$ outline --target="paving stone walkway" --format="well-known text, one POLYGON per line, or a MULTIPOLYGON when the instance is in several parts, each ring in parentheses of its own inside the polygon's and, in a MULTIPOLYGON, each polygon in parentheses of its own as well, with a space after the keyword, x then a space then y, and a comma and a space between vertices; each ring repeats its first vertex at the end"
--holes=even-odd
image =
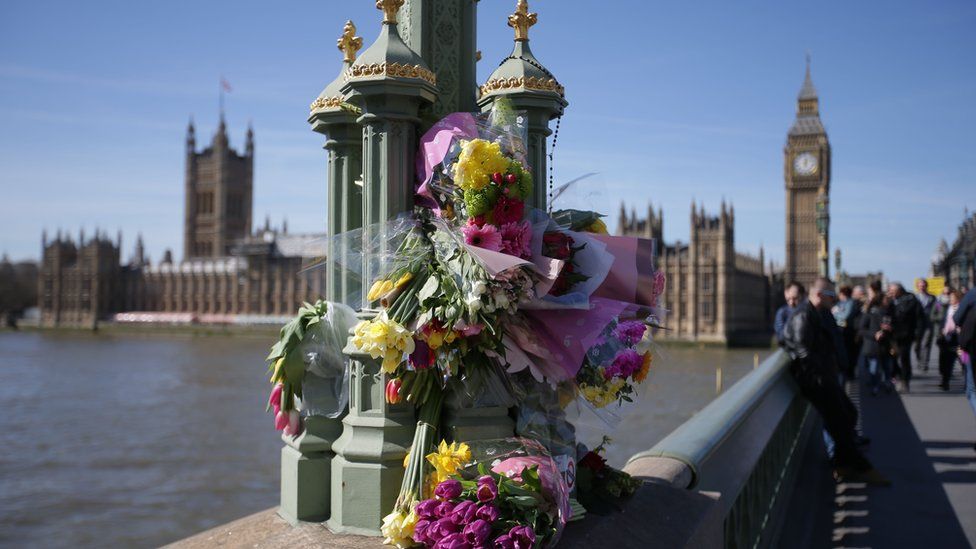
POLYGON ((820 500, 808 513, 808 547, 855 548, 903 548, 946 549, 976 547, 976 423, 976 419, 963 394, 962 376, 957 369, 949 393, 940 390, 938 376, 934 368, 927 372, 916 371, 911 393, 873 396, 862 385, 860 402, 864 432, 873 440, 866 453, 876 467, 892 480, 892 487, 873 487, 855 483, 833 484, 827 476, 827 466, 822 443, 812 444, 804 459, 805 484, 796 496, 803 498, 805 493, 820 500))

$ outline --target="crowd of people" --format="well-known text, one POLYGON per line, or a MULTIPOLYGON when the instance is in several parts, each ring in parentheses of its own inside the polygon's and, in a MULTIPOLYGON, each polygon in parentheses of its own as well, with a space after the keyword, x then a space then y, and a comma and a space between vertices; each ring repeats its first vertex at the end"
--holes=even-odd
POLYGON ((791 282, 784 291, 785 303, 775 314, 775 332, 777 340, 791 358, 790 370, 801 391, 823 418, 825 442, 837 479, 884 485, 891 484, 864 456, 860 449, 871 441, 858 432, 858 411, 843 387, 863 377, 873 396, 910 391, 913 371, 913 356, 917 368, 928 372, 933 346, 937 347, 941 390, 948 391, 958 364, 961 368, 966 398, 976 415, 976 385, 973 362, 976 357, 976 287, 965 293, 947 286, 938 296, 930 295, 925 279, 916 281, 916 293, 909 293, 901 283, 892 283, 884 290, 880 281, 873 281, 867 288, 843 286, 836 291, 830 279, 818 278, 808 291, 798 282, 791 282))

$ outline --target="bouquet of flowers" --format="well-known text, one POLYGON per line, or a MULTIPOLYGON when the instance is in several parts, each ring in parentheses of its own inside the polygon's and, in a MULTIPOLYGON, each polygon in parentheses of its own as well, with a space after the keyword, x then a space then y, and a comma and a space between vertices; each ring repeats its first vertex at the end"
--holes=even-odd
POLYGON ((302 432, 300 405, 303 398, 312 402, 312 413, 336 417, 344 408, 349 384, 344 382, 345 359, 341 352, 356 315, 349 307, 320 300, 314 304, 304 303, 295 318, 282 327, 278 340, 273 346, 266 360, 270 363, 271 381, 274 385, 268 400, 267 409, 275 414, 275 428, 290 436, 296 436, 302 432), (323 406, 318 405, 320 400, 325 401, 323 406), (335 384, 329 380, 339 380, 335 384))
POLYGON ((453 444, 442 442, 436 451, 426 457, 434 468, 435 487, 429 497, 413 505, 407 513, 392 513, 384 522, 385 542, 402 548, 410 546, 468 548, 488 547, 522 549, 554 546, 568 518, 568 494, 554 464, 544 449, 535 440, 512 439, 453 444))
POLYGON ((602 443, 591 451, 586 452, 579 461, 577 469, 577 492, 580 502, 588 512, 599 514, 605 514, 615 509, 619 509, 621 501, 632 496, 640 486, 641 482, 625 472, 613 468, 608 465, 602 455, 606 446, 610 441, 609 437, 604 436, 602 443))
POLYGON ((621 317, 610 322, 603 331, 596 344, 587 351, 583 365, 576 376, 576 381, 584 398, 596 408, 604 408, 615 402, 631 402, 635 384, 640 384, 646 379, 653 359, 651 348, 650 330, 645 322, 640 318, 626 319, 621 317))

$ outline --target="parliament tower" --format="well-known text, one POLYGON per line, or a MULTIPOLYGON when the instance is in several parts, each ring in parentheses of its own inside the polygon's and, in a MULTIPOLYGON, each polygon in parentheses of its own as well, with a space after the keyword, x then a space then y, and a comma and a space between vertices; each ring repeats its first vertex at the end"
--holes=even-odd
POLYGON ((221 113, 219 128, 209 147, 198 153, 196 149, 195 130, 191 120, 187 131, 186 150, 184 245, 184 259, 225 257, 231 255, 231 247, 251 234, 252 222, 254 138, 252 128, 248 129, 244 153, 240 154, 230 147, 224 119, 221 113))
POLYGON ((831 167, 831 150, 827 135, 819 115, 818 96, 810 75, 810 64, 808 58, 804 83, 798 96, 796 117, 789 131, 784 153, 784 168, 786 192, 786 256, 785 281, 797 281, 808 286, 817 276, 829 276, 829 215, 828 211, 831 167))

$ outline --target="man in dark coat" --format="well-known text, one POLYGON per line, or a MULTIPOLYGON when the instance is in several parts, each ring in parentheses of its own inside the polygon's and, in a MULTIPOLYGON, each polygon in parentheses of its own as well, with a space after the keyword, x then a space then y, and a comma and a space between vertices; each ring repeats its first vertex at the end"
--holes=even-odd
POLYGON ((903 391, 909 392, 912 373, 911 349, 914 341, 920 338, 924 329, 924 323, 928 321, 924 316, 918 299, 912 294, 908 293, 900 283, 889 284, 888 295, 891 301, 893 338, 897 358, 898 374, 901 379, 903 391))
POLYGON ((784 330, 784 346, 792 360, 790 370, 803 396, 810 402, 823 418, 824 426, 835 443, 834 463, 836 476, 841 479, 883 485, 891 483, 876 470, 857 448, 855 427, 857 419, 857 412, 838 382, 838 356, 835 346, 837 339, 829 315, 830 308, 836 295, 829 280, 821 278, 816 280, 810 289, 807 301, 800 304, 790 318, 784 330))

